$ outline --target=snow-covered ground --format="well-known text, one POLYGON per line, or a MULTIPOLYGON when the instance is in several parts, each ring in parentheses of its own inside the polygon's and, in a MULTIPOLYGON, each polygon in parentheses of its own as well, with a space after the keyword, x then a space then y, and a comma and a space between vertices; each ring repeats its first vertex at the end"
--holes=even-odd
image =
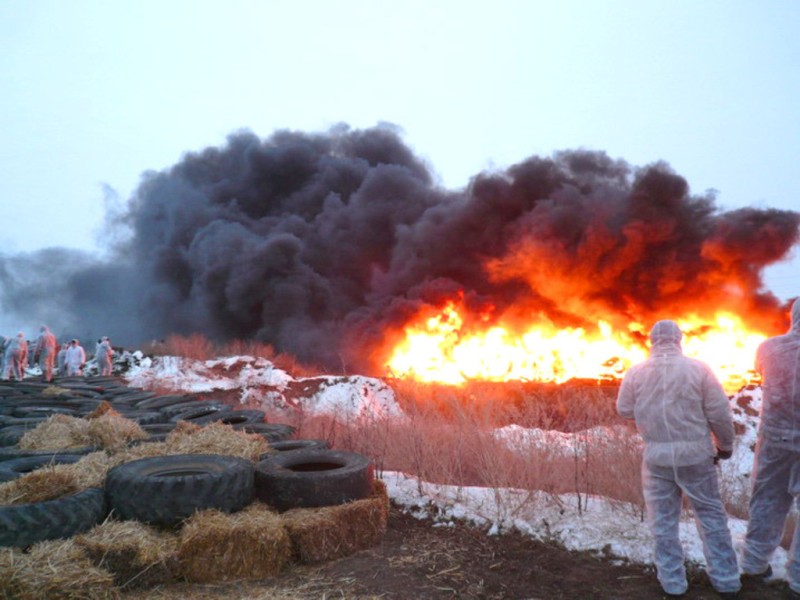
MULTIPOLYGON (((652 563, 652 537, 638 507, 596 496, 578 498, 574 493, 556 496, 524 490, 448 486, 422 482, 407 474, 388 472, 383 474, 392 500, 420 518, 431 517, 438 526, 451 526, 455 520, 465 520, 486 528, 490 536, 514 529, 538 539, 558 541, 569 549, 595 551, 604 555, 646 564, 652 563)), ((244 356, 204 361, 196 361, 174 357, 147 358, 135 353, 125 357, 127 372, 125 376, 130 385, 147 388, 157 384, 159 388, 190 393, 236 390, 242 403, 257 403, 271 407, 301 408, 309 414, 336 414, 340 416, 404 418, 403 413, 390 387, 382 380, 364 377, 332 377, 294 378, 265 359, 244 356)), ((727 492, 746 494, 749 489, 761 396, 761 388, 751 388, 734 395, 731 400, 738 435, 732 459, 720 463, 720 482, 727 492)), ((543 445, 553 452, 571 453, 576 446, 575 434, 508 426, 494 432, 496 437, 517 448, 543 445)), ((702 545, 691 515, 684 512, 680 533, 688 560, 704 565, 702 545)), ((730 517, 729 525, 737 551, 741 551, 746 522, 730 517)), ((771 561, 775 577, 784 579, 787 553, 780 547, 771 561)), ((603 426, 582 433, 582 443, 620 433, 603 426)))

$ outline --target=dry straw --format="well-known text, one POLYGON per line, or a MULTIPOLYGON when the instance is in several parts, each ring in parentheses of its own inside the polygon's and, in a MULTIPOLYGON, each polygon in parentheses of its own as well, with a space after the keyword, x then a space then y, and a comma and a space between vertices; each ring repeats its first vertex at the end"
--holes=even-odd
POLYGON ((88 433, 92 444, 111 450, 121 448, 133 441, 148 439, 148 435, 135 421, 125 418, 112 407, 107 401, 103 401, 95 410, 86 417, 90 422, 88 433))
POLYGON ((56 396, 64 394, 68 394, 70 391, 69 389, 53 385, 52 385, 45 388, 41 391, 41 395, 46 396, 56 396))
POLYGON ((166 447, 170 454, 192 454, 203 453, 235 456, 253 461, 258 461, 260 456, 269 450, 269 445, 263 437, 257 434, 250 434, 236 430, 230 425, 219 422, 214 422, 201 428, 196 425, 185 422, 179 422, 175 429, 168 435, 165 441, 166 447))
POLYGON ((226 514, 217 510, 199 511, 185 522, 180 535, 180 546, 178 552, 182 575, 190 582, 207 582, 270 577, 280 572, 291 560, 291 542, 280 517, 263 504, 254 503, 238 513, 226 514))
POLYGON ((380 480, 373 481, 373 491, 369 497, 344 504, 314 509, 293 509, 282 514, 281 519, 287 530, 291 539, 294 556, 297 561, 303 563, 317 563, 349 555, 357 551, 373 546, 381 540, 387 528, 389 502, 385 484, 380 480))
POLYGON ((29 552, 24 553, 17 549, 5 549, 0 552, 0 590, 5 598, 24 600, 62 599, 67 600, 117 600, 120 594, 114 584, 112 575, 104 569, 95 566, 73 540, 58 540, 38 543, 32 546, 29 552))
POLYGON ((57 469, 57 466, 44 468, 34 471, 14 480, 0 484, 0 505, 24 504, 51 500, 66 495, 74 493, 80 490, 74 476, 57 469))
POLYGON ((84 447, 92 444, 89 432, 90 421, 83 419, 61 414, 56 414, 49 417, 32 430, 25 433, 20 440, 18 444, 20 448, 28 450, 55 450, 71 448, 84 447))
POLYGON ((108 402, 103 401, 93 412, 84 419, 62 414, 53 415, 30 431, 24 434, 19 443, 20 448, 31 450, 57 450, 89 446, 95 446, 108 449, 115 449, 123 447, 132 441, 146 439, 148 436, 136 422, 125 418, 112 408, 108 402))
POLYGON ((178 539, 176 534, 157 530, 145 524, 134 521, 117 522, 109 520, 74 538, 76 544, 83 549, 95 565, 112 573, 115 582, 121 589, 130 589, 140 587, 148 587, 176 580, 178 569, 177 555, 178 539))

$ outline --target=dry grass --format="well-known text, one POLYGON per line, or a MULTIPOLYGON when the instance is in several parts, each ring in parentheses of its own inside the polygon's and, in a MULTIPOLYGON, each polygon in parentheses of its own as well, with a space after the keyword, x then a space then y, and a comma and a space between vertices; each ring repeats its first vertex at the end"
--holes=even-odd
POLYGON ((208 510, 197 512, 185 522, 180 534, 180 543, 178 554, 182 574, 188 581, 205 582, 262 578, 276 575, 289 564, 291 557, 291 543, 280 517, 263 504, 253 503, 242 511, 232 514, 227 514, 217 510, 208 510))
POLYGON ((233 340, 220 345, 216 344, 201 334, 193 334, 185 336, 175 334, 168 337, 164 340, 143 345, 141 349, 145 354, 159 356, 178 356, 190 359, 203 361, 213 359, 220 356, 251 356, 269 360, 278 368, 286 371, 296 376, 311 376, 324 372, 317 365, 304 364, 292 355, 275 351, 273 345, 255 340, 233 340))
MULTIPOLYGON (((297 420, 298 437, 327 439, 334 448, 362 453, 372 458, 378 472, 386 470, 401 471, 415 475, 424 481, 453 485, 545 491, 550 497, 563 493, 578 493, 582 509, 591 495, 603 495, 624 505, 630 502, 640 514, 643 509, 640 476, 641 448, 637 434, 615 413, 613 397, 607 390, 589 387, 567 390, 535 388, 528 396, 523 385, 473 385, 460 388, 449 386, 428 386, 406 382, 396 391, 406 419, 382 418, 347 420, 334 416, 308 418, 301 415, 297 420), (508 426, 506 438, 499 435, 498 427, 508 426), (526 433, 529 429, 541 431, 539 438, 526 433), (520 435, 514 435, 514 423, 520 435)), ((515 511, 520 507, 507 506, 506 510, 515 511)), ((543 496, 530 494, 529 501, 543 496)))
POLYGON ((61 599, 68 600, 117 600, 119 593, 109 572, 94 565, 74 540, 59 540, 38 543, 31 547, 29 553, 16 549, 0 549, 0 589, 6 598, 25 600, 61 599))

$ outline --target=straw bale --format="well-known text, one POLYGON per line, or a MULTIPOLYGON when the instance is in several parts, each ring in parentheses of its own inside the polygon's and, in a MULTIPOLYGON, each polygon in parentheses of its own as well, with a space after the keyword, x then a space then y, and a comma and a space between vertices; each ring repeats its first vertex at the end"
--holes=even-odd
POLYGON ((165 442, 171 454, 217 454, 235 456, 253 461, 258 461, 260 456, 268 451, 268 445, 265 439, 259 435, 236 430, 230 425, 219 422, 214 422, 201 428, 195 425, 183 422, 179 422, 177 426, 166 438, 165 442))
POLYGON ((84 418, 91 420, 110 413, 119 414, 108 401, 102 400, 94 410, 84 418))
POLYGON ((381 540, 387 528, 389 503, 385 484, 380 480, 373 481, 373 490, 369 497, 339 505, 317 508, 291 509, 280 516, 291 538, 294 557, 299 563, 317 563, 349 555, 357 551, 373 546, 381 540))
MULTIPOLYGON (((103 413, 93 417, 89 416, 88 434, 92 444, 104 448, 113 449, 122 447, 133 441, 146 439, 150 436, 135 421, 125 418, 110 407, 103 413)), ((102 404, 108 404, 105 400, 102 404)))
POLYGON ((48 466, 26 474, 14 480, 0 484, 0 505, 23 504, 51 500, 65 495, 74 493, 80 490, 74 476, 56 468, 58 466, 48 466))
POLYGON ((109 520, 74 538, 76 544, 83 549, 96 566, 104 568, 112 574, 115 582, 121 589, 131 589, 139 587, 148 587, 176 580, 179 569, 177 557, 178 539, 177 535, 164 531, 160 531, 143 523, 132 521, 119 522, 109 520))
POLYGON ((25 553, 18 550, 5 550, 0 557, 0 583, 6 598, 25 600, 63 599, 68 600, 118 600, 120 591, 114 586, 112 575, 103 569, 94 566, 82 549, 77 546, 73 540, 45 541, 34 545, 25 553))
POLYGON ((84 489, 92 487, 103 487, 107 471, 115 464, 112 459, 105 451, 99 451, 88 454, 83 457, 76 463, 55 465, 52 469, 73 476, 77 489, 84 489))
POLYGON ((52 385, 44 388, 40 393, 45 396, 56 396, 64 394, 68 394, 70 391, 69 389, 58 386, 52 385))
POLYGON ((111 456, 112 466, 114 466, 135 460, 157 456, 163 456, 171 453, 168 449, 166 443, 162 442, 148 442, 111 452, 111 456))
POLYGON ((277 575, 291 560, 291 542, 279 516, 262 503, 254 503, 238 513, 228 514, 212 509, 197 512, 185 522, 180 534, 180 544, 178 552, 182 575, 189 581, 206 582, 242 579, 256 579, 277 575))
POLYGON ((49 417, 30 431, 26 432, 19 441, 18 446, 23 449, 32 450, 55 450, 80 447, 84 447, 92 443, 88 432, 89 422, 83 419, 61 414, 56 414, 49 417))

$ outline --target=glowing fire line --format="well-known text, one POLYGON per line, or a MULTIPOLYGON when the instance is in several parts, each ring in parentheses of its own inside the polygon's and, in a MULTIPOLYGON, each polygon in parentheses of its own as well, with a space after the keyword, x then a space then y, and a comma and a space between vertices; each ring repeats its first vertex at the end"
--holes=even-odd
MULTIPOLYGON (((628 331, 615 331, 607 322, 598 321, 597 332, 588 332, 582 328, 557 328, 548 323, 533 325, 519 334, 501 325, 474 332, 464 331, 464 321, 454 303, 449 303, 439 314, 406 326, 404 339, 394 347, 386 366, 393 375, 422 381, 458 385, 470 380, 510 381, 515 380, 561 383, 574 378, 604 381, 620 378, 628 367, 647 358, 649 349, 634 342, 629 334, 633 331, 646 331, 642 324, 632 323, 628 331)), ((732 392, 755 379, 752 367, 756 348, 767 336, 747 330, 739 316, 726 312, 718 312, 711 323, 692 315, 678 321, 684 335, 683 346, 685 355, 701 359, 710 366, 727 391, 732 392)))

